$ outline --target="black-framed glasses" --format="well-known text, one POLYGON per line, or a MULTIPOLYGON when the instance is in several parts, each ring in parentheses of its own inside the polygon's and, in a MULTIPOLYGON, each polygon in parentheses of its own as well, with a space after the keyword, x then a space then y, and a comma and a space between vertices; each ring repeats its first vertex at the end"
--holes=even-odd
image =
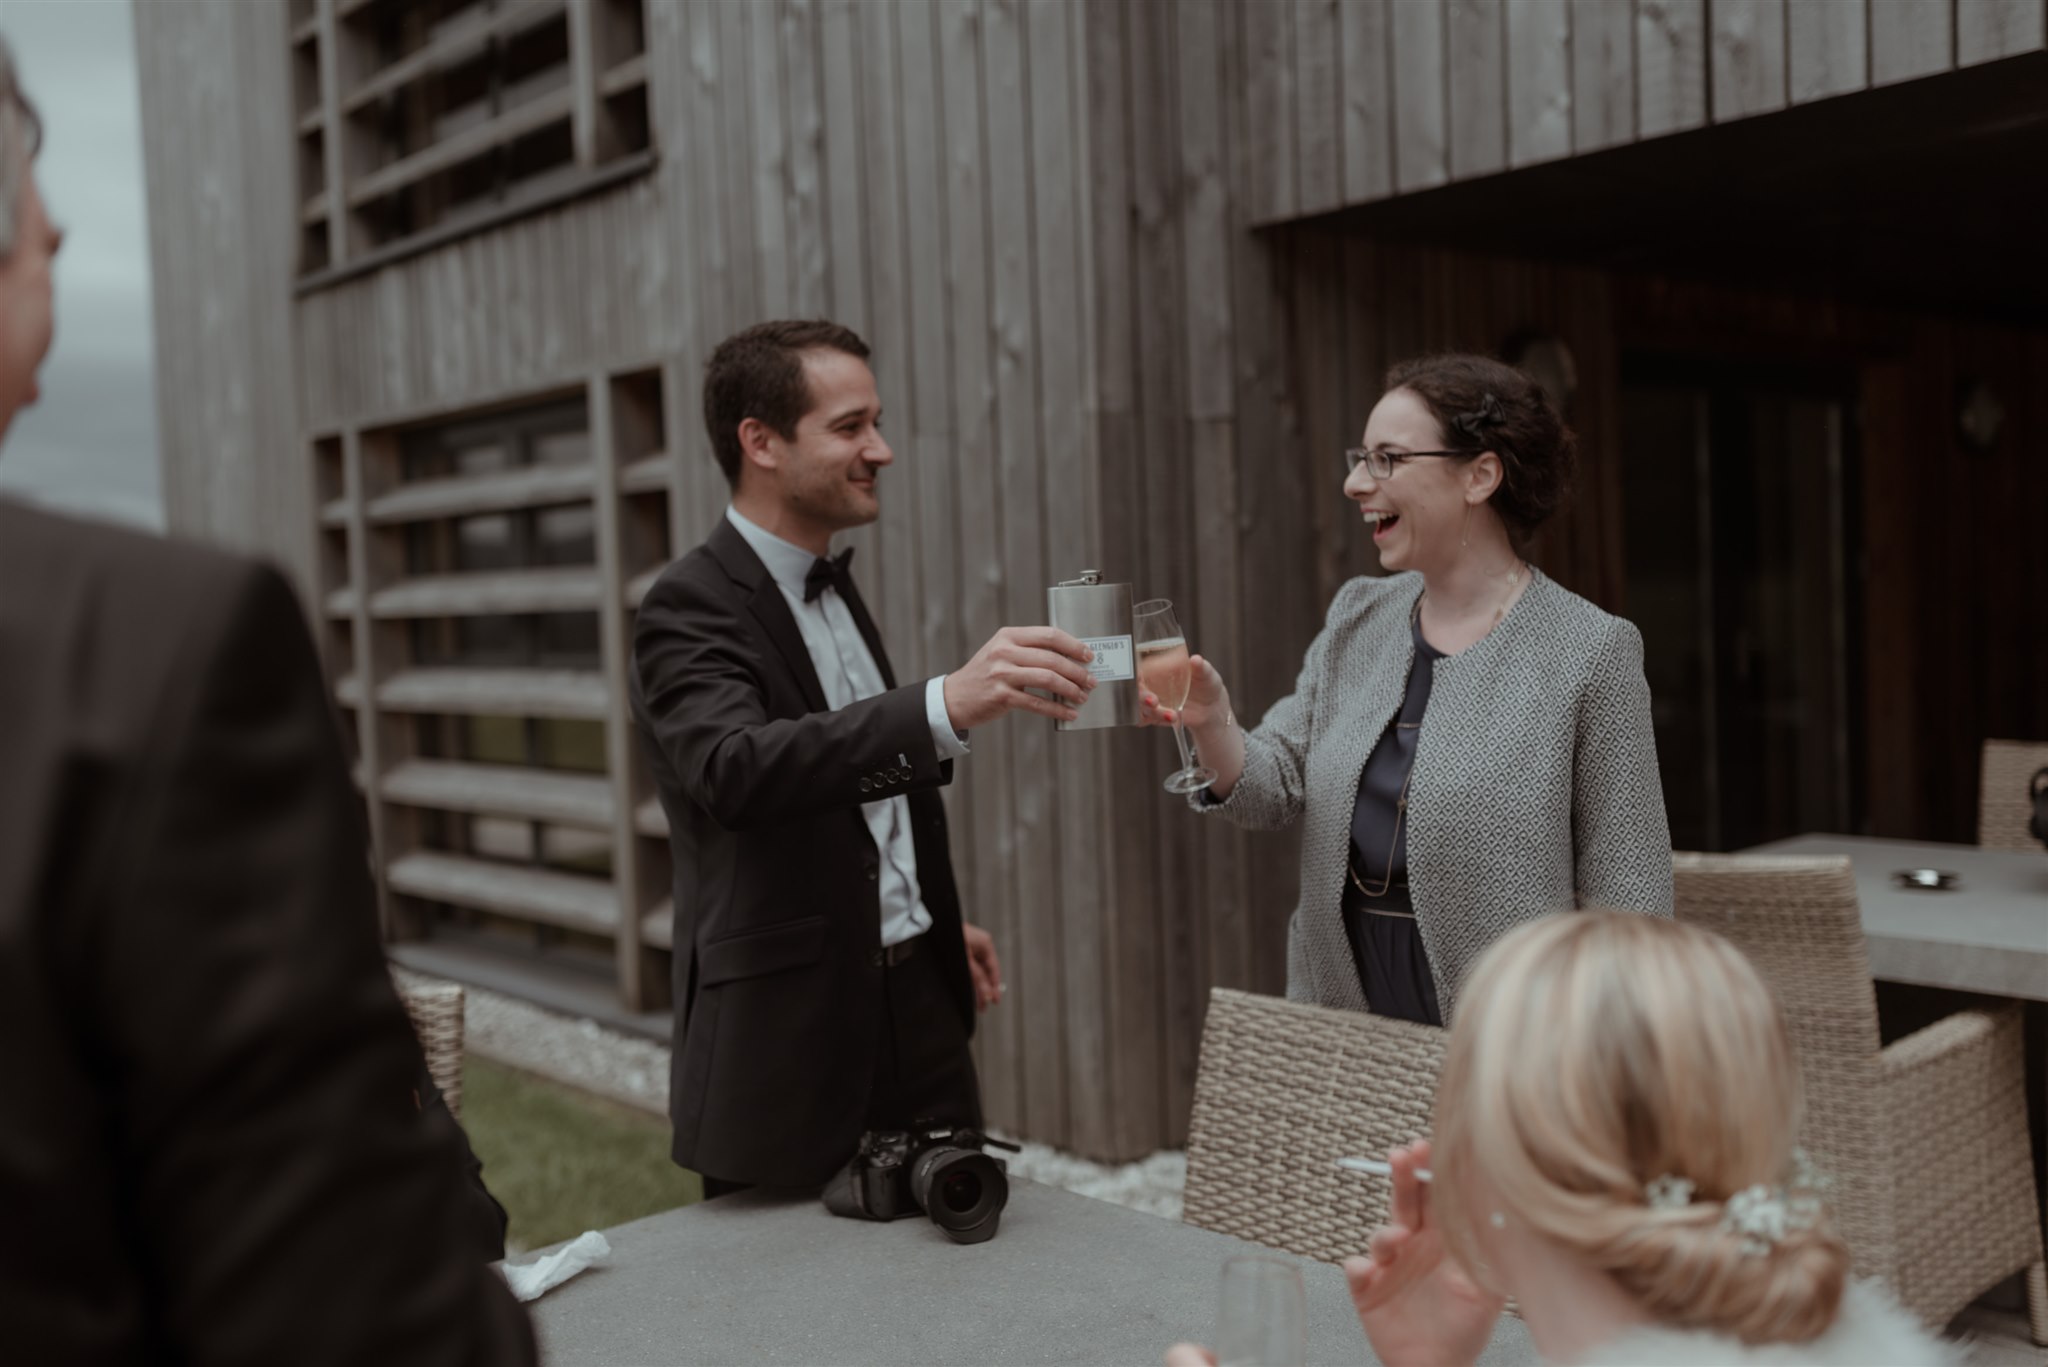
POLYGON ((1465 449, 1413 452, 1374 450, 1366 448, 1347 448, 1343 453, 1346 478, 1363 462, 1375 479, 1388 479, 1397 464, 1403 461, 1420 458, 1459 457, 1479 454, 1475 450, 1465 449))

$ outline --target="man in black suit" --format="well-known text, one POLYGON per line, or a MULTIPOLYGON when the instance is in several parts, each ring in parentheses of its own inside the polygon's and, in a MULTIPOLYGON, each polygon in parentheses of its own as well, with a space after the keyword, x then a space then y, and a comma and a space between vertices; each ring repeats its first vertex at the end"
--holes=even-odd
MULTIPOLYGON (((414 1102, 421 1054, 382 958, 365 858, 366 835, 311 641, 293 593, 275 572, 211 552, 0 503, 0 1321, 0 1362, 46 1364, 521 1364, 535 1361, 526 1317, 479 1255, 458 1130, 444 1109, 414 1102)), ((51 259, 58 245, 33 180, 34 121, 0 43, 0 434, 36 392, 35 372, 51 342, 51 259)))
POLYGON ((842 556, 828 559, 832 534, 878 518, 877 478, 892 461, 866 346, 851 330, 826 322, 767 322, 722 342, 708 364, 703 404, 712 450, 733 489, 732 505, 704 543, 670 566, 644 598, 636 625, 631 696, 670 827, 674 863, 676 1035, 671 1090, 675 1162, 704 1174, 710 1195, 748 1185, 817 1186, 849 1158, 863 1129, 900 1128, 920 1119, 979 1125, 981 1104, 968 1042, 976 1014, 1001 996, 1000 965, 990 937, 962 921, 939 794, 972 729, 1017 709, 1070 719, 1093 685, 1082 643, 1050 627, 1004 628, 957 671, 900 687, 842 556))

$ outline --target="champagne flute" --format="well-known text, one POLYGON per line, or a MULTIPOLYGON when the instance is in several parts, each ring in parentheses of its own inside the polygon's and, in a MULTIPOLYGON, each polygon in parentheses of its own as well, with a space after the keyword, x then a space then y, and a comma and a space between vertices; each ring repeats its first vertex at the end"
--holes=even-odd
POLYGON ((1157 599, 1139 603, 1134 610, 1134 632, 1137 674, 1142 687, 1157 697, 1160 706, 1174 713, 1173 728, 1183 767, 1166 778, 1164 788, 1175 794, 1188 794, 1205 788, 1217 778, 1215 771, 1198 763, 1185 734, 1180 715, 1191 686, 1191 662, 1185 638, 1169 600, 1157 599))
POLYGON ((1222 1273, 1216 1346, 1219 1367, 1303 1367, 1307 1358, 1305 1292, 1299 1266, 1291 1259, 1268 1254, 1232 1257, 1226 1261, 1222 1273))

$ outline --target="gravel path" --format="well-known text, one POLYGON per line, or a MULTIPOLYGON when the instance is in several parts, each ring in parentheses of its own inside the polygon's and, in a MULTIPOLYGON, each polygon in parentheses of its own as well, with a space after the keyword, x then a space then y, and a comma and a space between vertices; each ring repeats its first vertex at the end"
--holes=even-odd
MULTIPOLYGON (((608 1030, 589 1020, 565 1017, 502 994, 468 986, 466 990, 465 1047, 477 1055, 588 1091, 665 1118, 670 1064, 668 1047, 608 1030)), ((1013 1174, 1178 1221, 1186 1160, 1180 1151, 1162 1151, 1138 1162, 1117 1166, 1092 1162, 1041 1144, 1025 1142, 1022 1153, 1006 1156, 1013 1174)), ((394 967, 399 981, 432 982, 431 978, 394 967)))

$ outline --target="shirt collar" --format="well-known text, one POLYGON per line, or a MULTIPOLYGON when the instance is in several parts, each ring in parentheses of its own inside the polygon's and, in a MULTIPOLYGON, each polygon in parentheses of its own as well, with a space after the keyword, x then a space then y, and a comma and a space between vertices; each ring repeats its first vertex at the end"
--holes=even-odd
POLYGON ((785 540, 762 528, 729 505, 726 511, 726 517, 760 558, 779 587, 801 599, 805 591, 807 576, 818 557, 808 550, 785 540))

